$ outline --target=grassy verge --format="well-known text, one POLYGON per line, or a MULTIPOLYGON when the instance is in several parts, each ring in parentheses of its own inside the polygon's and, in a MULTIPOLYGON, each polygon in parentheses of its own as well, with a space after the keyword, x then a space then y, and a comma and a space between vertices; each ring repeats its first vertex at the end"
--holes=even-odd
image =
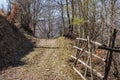
POLYGON ((63 68, 62 72, 63 70, 65 75, 66 74, 70 76, 71 78, 71 80, 82 80, 80 78, 76 73, 76 71, 75 73, 72 67, 72 63, 70 62, 71 58, 70 56, 72 56, 70 55, 74 53, 74 49, 72 47, 73 42, 69 39, 67 39, 63 37, 60 37, 57 39, 57 43, 60 48, 59 53, 59 59, 63 59, 61 60, 61 64, 64 64, 65 68, 63 68))

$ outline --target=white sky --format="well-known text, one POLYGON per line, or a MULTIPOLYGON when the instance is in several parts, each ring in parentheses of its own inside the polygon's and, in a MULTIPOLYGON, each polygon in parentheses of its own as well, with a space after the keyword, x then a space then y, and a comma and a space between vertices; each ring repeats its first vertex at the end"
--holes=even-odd
POLYGON ((0 0, 0 8, 1 8, 3 4, 4 8, 7 8, 7 0, 0 0))

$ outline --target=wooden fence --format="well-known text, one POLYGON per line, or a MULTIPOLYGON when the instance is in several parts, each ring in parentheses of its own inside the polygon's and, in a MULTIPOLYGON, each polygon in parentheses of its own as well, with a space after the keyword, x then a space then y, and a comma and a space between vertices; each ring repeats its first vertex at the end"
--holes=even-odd
POLYGON ((112 34, 111 34, 109 42, 109 46, 108 46, 104 44, 99 43, 91 40, 90 39, 88 36, 87 39, 79 38, 75 38, 80 41, 86 42, 86 43, 83 48, 81 48, 77 46, 73 46, 73 49, 74 47, 77 51, 76 56, 71 55, 71 56, 74 60, 73 69, 80 75, 83 80, 88 80, 87 75, 88 72, 89 74, 89 79, 92 80, 96 80, 94 76, 98 77, 101 80, 108 80, 108 77, 110 76, 108 76, 110 72, 110 68, 113 61, 114 65, 115 73, 116 76, 113 76, 117 79, 115 80, 120 80, 119 72, 117 66, 116 67, 115 62, 113 58, 113 51, 114 53, 116 52, 120 53, 120 50, 115 47, 115 41, 117 33, 117 31, 118 30, 114 29, 112 34), (102 65, 104 65, 104 71, 103 71, 104 73, 103 74, 99 72, 93 68, 93 57, 99 59, 104 63, 106 63, 102 65), (95 50, 93 49, 93 45, 97 46, 97 50, 98 49, 106 50, 107 51, 106 58, 103 58, 95 54, 95 50), (81 70, 76 69, 81 66, 81 64, 83 65, 85 69, 83 71, 81 70), (87 56, 88 57, 83 60, 82 59, 82 55, 83 55, 86 54, 87 56), (79 66, 78 63, 81 63, 79 66))

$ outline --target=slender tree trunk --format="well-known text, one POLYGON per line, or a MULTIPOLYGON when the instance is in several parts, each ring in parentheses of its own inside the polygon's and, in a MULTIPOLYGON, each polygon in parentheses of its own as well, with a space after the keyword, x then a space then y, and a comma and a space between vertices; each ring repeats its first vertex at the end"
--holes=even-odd
POLYGON ((71 34, 73 34, 73 24, 75 12, 74 9, 74 0, 71 0, 72 13, 72 17, 71 28, 71 34))
POLYGON ((62 35, 65 35, 65 26, 64 13, 64 6, 62 2, 62 0, 60 0, 61 10, 61 14, 63 26, 63 31, 62 35))
POLYGON ((66 0, 66 9, 67 13, 68 23, 69 28, 67 29, 69 29, 68 32, 69 30, 68 35, 71 36, 71 30, 72 32, 71 28, 72 30, 71 25, 71 23, 69 11, 69 7, 68 0, 66 0))

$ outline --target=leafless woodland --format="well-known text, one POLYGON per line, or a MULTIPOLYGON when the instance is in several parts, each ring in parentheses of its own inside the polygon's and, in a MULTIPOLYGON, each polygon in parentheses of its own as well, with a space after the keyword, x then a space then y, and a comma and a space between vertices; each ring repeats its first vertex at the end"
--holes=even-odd
MULTIPOLYGON (((120 0, 7 0, 7 4, 5 8, 4 5, 5 7, 4 3, 0 8, 0 51, 2 56, 1 59, 4 58, 3 56, 9 55, 15 51, 16 53, 13 55, 17 55, 17 50, 19 50, 20 49, 12 50, 17 46, 21 47, 20 50, 23 49, 23 53, 25 52, 23 48, 25 45, 19 45, 25 43, 25 41, 28 42, 26 46, 33 48, 30 46, 34 46, 33 50, 35 49, 36 56, 37 54, 36 48, 42 52, 41 48, 50 48, 54 43, 55 45, 59 44, 64 45, 62 44, 66 42, 68 46, 69 45, 73 46, 77 45, 77 51, 79 48, 83 48, 82 52, 78 51, 79 53, 83 53, 85 45, 84 40, 83 42, 77 41, 76 43, 76 38, 79 39, 88 39, 88 35, 89 37, 90 42, 87 43, 87 45, 91 44, 91 40, 97 42, 101 44, 106 48, 107 45, 107 50, 103 51, 104 50, 97 50, 98 46, 96 47, 95 45, 91 45, 92 49, 97 53, 95 55, 104 57, 105 59, 107 55, 107 52, 111 54, 111 48, 113 51, 112 60, 114 65, 117 65, 118 68, 116 72, 120 71, 119 66, 120 68, 120 51, 119 53, 120 47, 120 0), (41 40, 42 41, 47 43, 42 45, 44 46, 37 46, 37 44, 41 44, 41 40), (11 48, 10 44, 14 44, 14 48, 11 48), (114 36, 114 34, 115 29, 116 30, 116 34, 114 36), (114 52, 115 50, 117 48, 118 52, 114 52), (19 42, 16 44, 12 42, 16 42, 17 41, 19 42), (50 44, 50 46, 49 47, 45 44, 50 44), (70 39, 72 43, 68 43, 69 42, 70 39), (54 42, 57 40, 58 38, 58 42, 54 42), (62 41, 63 39, 63 42, 59 42, 62 41), (8 26, 9 28, 6 27, 8 26), (68 41, 65 40, 67 39, 68 41)), ((66 50, 70 50, 75 53, 74 49, 72 48, 65 47, 64 51, 67 52, 66 50)), ((7 60, 3 60, 10 64, 14 64, 14 61, 13 62, 9 61, 9 57, 11 57, 12 56, 8 56, 7 60)), ((70 76, 66 75, 68 77, 64 79, 68 79, 73 80, 78 80, 78 78, 72 79, 70 77, 70 76)), ((50 53, 54 52, 55 53, 58 49, 59 48, 55 46, 55 51, 50 50, 50 53)), ((94 62, 95 60, 98 66, 99 64, 103 65, 105 63, 97 63, 96 59, 93 58, 94 62)), ((120 74, 116 74, 118 75, 116 79, 116 80, 120 80, 120 74)), ((60 75, 58 78, 59 80, 63 80, 61 77, 65 75, 60 75)), ((1 69, 6 66, 6 67, 10 67, 9 66, 5 64, 5 66, 0 66, 1 69)), ((44 53, 48 55, 47 50, 43 50, 44 53)), ((43 60, 48 60, 46 59, 50 56, 46 57, 44 56, 43 60)), ((90 51, 89 49, 90 45, 86 49, 90 51)), ((51 80, 57 80, 57 78, 56 79, 51 78, 51 80)), ((59 51, 62 51, 64 48, 62 45, 63 49, 59 51)), ((31 51, 27 51, 29 53, 33 51, 31 51)), ((58 67, 56 66, 52 66, 56 68, 58 67)), ((22 55, 19 59, 23 57, 22 55)), ((66 58, 64 58, 68 60, 70 59, 66 58)), ((16 58, 12 59, 16 60, 16 58)), ((57 76, 59 75, 55 75, 53 76, 57 76)), ((49 76, 47 79, 49 80, 49 76)), ((16 71, 19 70, 18 68, 16 71)), ((71 64, 70 61, 69 64, 71 64)), ((32 80, 32 78, 29 79, 32 80)), ((35 80, 37 80, 36 77, 35 80)), ((43 80, 45 79, 46 80, 44 77, 43 80)), ((65 72, 68 73, 70 72, 65 72)))

